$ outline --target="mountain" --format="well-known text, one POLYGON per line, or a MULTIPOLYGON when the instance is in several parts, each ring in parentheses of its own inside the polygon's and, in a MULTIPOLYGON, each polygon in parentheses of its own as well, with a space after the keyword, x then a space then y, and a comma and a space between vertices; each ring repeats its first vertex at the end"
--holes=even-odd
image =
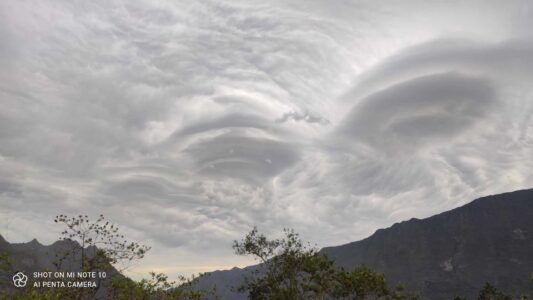
MULTIPOLYGON (((466 205, 422 220, 414 219, 395 224, 391 228, 377 230, 374 234, 363 240, 335 247, 328 247, 320 250, 335 259, 336 264, 347 269, 362 265, 383 273, 390 283, 402 283, 408 290, 418 293, 422 299, 452 299, 456 296, 463 296, 474 300, 485 283, 489 282, 504 292, 517 297, 521 294, 533 294, 533 284, 528 280, 533 271, 533 190, 523 190, 510 193, 485 197, 475 200, 466 205)), ((249 276, 255 266, 244 268, 213 272, 199 282, 198 287, 205 288, 216 286, 222 299, 245 299, 245 295, 233 292, 230 286, 238 286, 244 276, 249 276)))
POLYGON ((516 295, 526 291, 533 292, 529 277, 533 270, 533 189, 481 198, 459 208, 422 220, 413 219, 378 231, 370 237, 361 241, 335 247, 324 248, 322 251, 334 258, 337 264, 344 267, 351 267, 363 264, 385 274, 390 282, 404 282, 407 289, 418 292, 423 298, 436 299, 449 299, 458 294, 472 299, 487 281, 509 294, 516 295))
MULTIPOLYGON (((58 241, 48 246, 42 245, 35 239, 26 243, 16 243, 10 244, 0 235, 0 253, 7 253, 10 257, 14 269, 19 270, 24 270, 28 272, 48 270, 56 270, 54 263, 59 259, 55 258, 62 253, 66 253, 72 249, 80 248, 78 243, 71 241, 58 241)), ((77 270, 75 259, 70 258, 62 265, 69 270, 77 270)))
MULTIPOLYGON (((66 252, 70 249, 79 247, 79 244, 69 241, 58 241, 48 246, 42 245, 35 239, 27 243, 16 243, 10 244, 0 235, 0 254, 7 254, 9 258, 9 262, 10 266, 6 268, 0 268, 0 288, 5 289, 9 289, 13 287, 11 283, 11 277, 15 271, 23 271, 26 275, 37 271, 56 270, 54 263, 59 260, 55 256, 66 252)), ((64 264, 65 269, 70 270, 77 271, 75 267, 75 260, 69 258, 64 264)))
MULTIPOLYGON (((525 190, 481 198, 461 207, 422 220, 414 219, 395 224, 389 228, 377 230, 374 234, 363 240, 339 246, 325 248, 320 250, 334 259, 337 265, 349 269, 363 264, 385 274, 389 283, 394 284, 400 282, 410 291, 416 292, 424 299, 451 299, 455 296, 464 296, 470 299, 475 299, 479 291, 487 281, 504 292, 516 297, 521 294, 533 294, 533 283, 528 279, 533 272, 533 190, 525 190)), ((71 241, 60 241, 48 246, 42 245, 36 240, 27 243, 10 244, 0 236, 0 254, 8 253, 14 262, 12 270, 21 270, 29 273, 34 271, 55 270, 56 255, 74 248, 80 248, 79 244, 71 241)), ((215 288, 220 299, 244 300, 247 296, 236 292, 231 288, 239 285, 245 276, 249 276, 259 266, 250 266, 242 269, 236 268, 229 270, 212 272, 201 278, 196 287, 206 289, 215 288)), ((0 289, 11 288, 12 272, 0 270, 0 289)), ((62 269, 76 271, 79 267, 79 254, 68 258, 62 269)))
MULTIPOLYGON (((0 290, 9 290, 14 289, 12 282, 12 277, 14 273, 21 271, 30 277, 33 272, 54 271, 58 270, 63 271, 81 271, 81 247, 79 243, 69 240, 65 240, 57 241, 50 245, 43 245, 35 239, 26 243, 8 243, 0 234, 0 255, 8 255, 10 264, 6 266, 6 261, 0 259, 0 284, 0 290), (55 265, 61 261, 59 268, 55 265)), ((107 271, 108 278, 103 280, 103 282, 122 275, 111 265, 107 265, 102 268, 107 271)), ((95 256, 97 248, 93 247, 85 248, 85 253, 89 258, 95 256)), ((101 299, 105 298, 105 288, 100 288, 96 296, 101 299)))

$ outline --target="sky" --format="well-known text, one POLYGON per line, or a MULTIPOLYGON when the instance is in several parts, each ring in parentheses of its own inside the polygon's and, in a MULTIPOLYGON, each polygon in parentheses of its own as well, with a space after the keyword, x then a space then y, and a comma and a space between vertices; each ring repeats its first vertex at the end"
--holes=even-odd
POLYGON ((0 9, 0 232, 9 242, 25 242, 35 238, 45 245, 56 241, 62 228, 52 221, 57 214, 97 216, 102 213, 131 239, 153 247, 145 259, 130 267, 130 276, 141 276, 152 270, 178 275, 249 265, 252 260, 234 255, 230 245, 254 227, 270 236, 279 236, 283 228, 293 228, 316 247, 337 245, 362 239, 377 230, 407 219, 426 217, 460 206, 480 196, 533 187, 533 3, 529 1, 352 1, 345 0, 119 1, 57 1, 1 0, 0 9))

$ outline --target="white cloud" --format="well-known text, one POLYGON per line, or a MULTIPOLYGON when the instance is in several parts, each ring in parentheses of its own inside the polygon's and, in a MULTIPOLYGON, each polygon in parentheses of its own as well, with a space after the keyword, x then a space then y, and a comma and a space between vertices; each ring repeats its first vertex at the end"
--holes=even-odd
POLYGON ((206 270, 206 263, 217 267, 244 262, 231 254, 230 243, 255 225, 271 234, 290 226, 321 246, 356 240, 378 228, 406 218, 425 216, 450 208, 481 195, 531 186, 532 142, 531 37, 526 13, 531 5, 523 2, 471 2, 430 4, 418 1, 381 4, 369 1, 337 3, 318 1, 249 1, 180 3, 172 1, 129 1, 55 2, 5 1, 0 4, 0 176, 1 233, 13 241, 23 241, 38 236, 50 243, 60 230, 52 224, 54 214, 106 214, 132 237, 152 244, 155 254, 136 269, 163 268, 176 259, 176 270, 206 270))

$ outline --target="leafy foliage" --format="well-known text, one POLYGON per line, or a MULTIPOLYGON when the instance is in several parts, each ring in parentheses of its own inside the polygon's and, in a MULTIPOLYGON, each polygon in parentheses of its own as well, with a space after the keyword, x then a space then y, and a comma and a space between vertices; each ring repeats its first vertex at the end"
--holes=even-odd
POLYGON ((120 262, 129 262, 135 260, 142 259, 146 253, 150 250, 150 247, 124 239, 124 235, 119 232, 119 228, 105 219, 104 215, 100 215, 96 221, 91 222, 87 215, 82 215, 71 217, 64 215, 59 215, 55 217, 54 222, 66 225, 66 229, 61 232, 60 240, 67 240, 76 242, 81 246, 77 249, 73 246, 58 260, 58 266, 60 266, 65 258, 79 252, 80 254, 81 269, 93 269, 109 264, 116 264, 120 262), (87 247, 97 252, 89 256, 87 247))
MULTIPOLYGON (((95 299, 98 294, 98 299, 159 300, 196 300, 203 299, 207 293, 202 291, 196 291, 192 285, 199 279, 195 277, 189 279, 181 276, 178 283, 169 281, 166 274, 151 272, 149 279, 135 281, 128 278, 114 268, 117 264, 126 263, 144 258, 150 247, 126 240, 116 225, 112 224, 101 215, 95 221, 91 221, 88 216, 82 215, 71 217, 60 215, 53 220, 57 223, 64 224, 66 228, 61 234, 60 240, 68 241, 65 251, 58 256, 55 265, 58 270, 63 270, 65 262, 77 262, 76 266, 67 266, 82 271, 105 271, 112 276, 103 280, 97 279, 98 283, 96 288, 33 288, 33 282, 29 281, 26 287, 0 293, 0 299, 60 300, 67 299, 95 299)), ((0 267, 5 270, 11 270, 12 262, 8 254, 1 253, 0 258, 0 267)), ((65 283, 71 279, 62 279, 65 283)))
MULTIPOLYGON (((207 293, 202 291, 197 291, 191 288, 192 284, 198 278, 188 279, 182 277, 179 283, 168 281, 168 277, 165 274, 152 272, 149 279, 144 279, 137 282, 124 277, 118 278, 114 278, 107 287, 106 293, 99 297, 99 299, 118 300, 199 300, 204 299, 207 293)), ((16 290, 9 293, 0 293, 0 299, 5 300, 53 300, 76 299, 95 299, 94 295, 90 295, 86 293, 82 293, 77 289, 58 288, 54 289, 50 288, 33 288, 31 284, 25 288, 16 290)))
POLYGON ((243 285, 239 287, 239 291, 248 291, 249 298, 255 300, 271 299, 276 300, 331 299, 414 299, 414 296, 404 296, 401 286, 391 291, 387 286, 384 276, 365 267, 359 267, 349 272, 335 267, 334 261, 314 248, 304 245, 297 234, 292 230, 284 229, 284 238, 278 239, 269 239, 258 232, 257 228, 253 228, 241 241, 235 241, 233 247, 237 255, 252 255, 262 263, 255 272, 253 278, 247 278, 243 285))
POLYGON ((505 295, 489 283, 486 283, 482 290, 480 292, 478 298, 478 300, 512 300, 511 296, 505 295))
MULTIPOLYGON (((248 292, 249 299, 256 300, 351 299, 383 299, 398 300, 417 299, 416 296, 405 293, 403 286, 399 285, 390 289, 384 275, 362 266, 347 271, 336 267, 333 260, 321 253, 315 248, 303 243, 297 233, 292 230, 284 229, 284 238, 270 239, 254 228, 240 241, 234 241, 233 248, 237 255, 252 255, 261 263, 251 278, 247 278, 239 290, 248 292)), ((208 296, 215 297, 215 291, 202 291, 195 289, 195 285, 202 276, 189 278, 179 277, 178 282, 170 281, 166 274, 151 272, 149 278, 135 281, 116 271, 114 275, 94 289, 42 288, 34 288, 31 282, 25 287, 9 292, 0 292, 0 299, 31 300, 94 299, 99 289, 104 289, 99 298, 126 300, 201 300, 208 296)), ((55 221, 68 227, 61 234, 61 239, 71 241, 71 246, 57 264, 58 269, 66 258, 79 257, 79 270, 109 269, 114 264, 142 259, 150 248, 135 242, 127 241, 116 226, 107 222, 102 214, 92 223, 87 216, 68 217, 60 214, 55 221)), ((511 298, 487 283, 479 293, 478 300, 510 300, 511 298)), ((12 272, 13 262, 8 253, 0 253, 0 269, 12 272)), ((463 300, 466 298, 456 297, 455 300, 463 300)), ((524 296, 520 299, 530 299, 524 296)))
POLYGON ((192 285, 201 277, 194 277, 190 279, 181 276, 178 283, 168 280, 168 276, 162 273, 150 272, 150 278, 136 282, 131 280, 117 279, 113 280, 109 288, 108 299, 126 300, 133 299, 146 299, 169 300, 200 300, 205 298, 208 293, 204 291, 195 290, 192 285))
POLYGON ((0 270, 11 270, 13 263, 13 261, 10 256, 9 253, 5 252, 0 252, 0 270))

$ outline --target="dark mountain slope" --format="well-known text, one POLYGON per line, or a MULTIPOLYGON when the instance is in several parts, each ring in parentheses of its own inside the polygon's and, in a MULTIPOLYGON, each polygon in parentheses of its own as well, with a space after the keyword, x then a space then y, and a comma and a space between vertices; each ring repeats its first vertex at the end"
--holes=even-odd
MULTIPOLYGON (((79 251, 80 247, 78 243, 70 241, 58 241, 48 246, 42 245, 35 239, 27 243, 17 243, 9 244, 0 234, 0 253, 7 253, 11 260, 14 269, 19 270, 24 270, 28 272, 48 270, 56 270, 54 263, 59 261, 57 256, 71 252, 75 249, 79 251)), ((69 256, 64 261, 62 267, 66 270, 78 271, 79 260, 69 256)))
MULTIPOLYGON (((507 293, 515 295, 523 293, 533 294, 533 285, 528 279, 533 270, 533 189, 515 192, 481 198, 461 207, 422 220, 414 219, 396 224, 389 228, 379 230, 367 239, 335 247, 328 247, 321 250, 336 260, 338 265, 350 269, 357 266, 364 265, 384 273, 389 283, 402 282, 408 290, 416 291, 424 299, 451 299, 458 294, 474 300, 485 282, 489 282, 507 293)), ((244 295, 231 292, 231 286, 238 286, 244 276, 251 274, 252 267, 213 272, 207 277, 202 279, 199 286, 205 288, 216 285, 223 299, 245 299, 244 295)))
POLYGON ((384 273, 390 282, 402 281, 408 289, 419 292, 423 298, 434 299, 450 299, 455 295, 462 295, 473 298, 486 281, 490 282, 505 292, 515 295, 525 292, 533 293, 533 285, 529 281, 529 277, 533 270, 533 189, 481 198, 459 208, 422 220, 414 219, 394 225, 387 229, 378 230, 370 238, 340 246, 324 248, 322 251, 334 258, 338 265, 348 268, 362 264, 384 273))
MULTIPOLYGON (((12 277, 14 273, 21 271, 31 277, 32 272, 53 271, 81 271, 81 246, 76 242, 68 240, 57 241, 50 245, 42 245, 35 239, 27 243, 8 243, 0 234, 0 255, 8 255, 10 266, 6 266, 6 261, 0 261, 0 277, 0 290, 4 291, 7 290, 15 289, 12 282, 12 277), (57 263, 61 262, 58 269, 57 263)), ((113 266, 107 264, 100 269, 107 272, 108 278, 102 281, 103 282, 119 277, 123 277, 113 266)), ((84 249, 87 257, 94 257, 97 250, 95 247, 89 247, 84 249)), ((100 299, 105 299, 105 289, 101 287, 96 296, 100 299)))
MULTIPOLYGON (((459 208, 422 220, 414 219, 397 224, 387 229, 380 229, 367 239, 335 247, 328 247, 321 250, 336 260, 338 265, 350 269, 356 266, 364 265, 384 273, 390 283, 403 282, 408 290, 416 291, 425 299, 452 299, 456 295, 466 296, 470 299, 475 299, 478 292, 487 281, 504 291, 515 296, 524 293, 533 294, 533 284, 528 279, 533 270, 533 189, 515 192, 481 198, 459 208)), ((72 247, 80 247, 67 241, 61 241, 48 246, 41 245, 36 240, 22 244, 9 244, 0 235, 0 253, 8 252, 14 261, 14 268, 28 272, 52 269, 56 254, 72 247)), ((240 285, 243 277, 250 274, 257 266, 251 266, 246 268, 212 272, 198 283, 197 287, 206 288, 216 287, 222 299, 242 299, 246 296, 232 291, 232 287, 240 285)), ((11 273, 0 271, 0 278, 10 282, 11 273)), ((73 268, 80 263, 74 258, 68 269, 73 268)))

